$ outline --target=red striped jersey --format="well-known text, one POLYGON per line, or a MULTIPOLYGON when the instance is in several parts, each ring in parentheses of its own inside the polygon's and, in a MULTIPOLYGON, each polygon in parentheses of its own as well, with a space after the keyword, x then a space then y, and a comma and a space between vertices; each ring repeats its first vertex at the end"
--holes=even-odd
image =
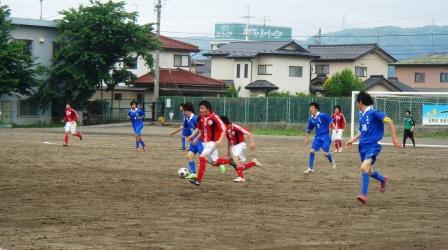
POLYGON ((219 116, 214 113, 209 113, 209 115, 205 116, 200 116, 199 121, 197 127, 200 131, 200 138, 203 142, 207 142, 216 141, 221 137, 222 133, 226 131, 226 128, 219 116))
POLYGON ((65 110, 65 116, 64 120, 67 122, 74 122, 72 121, 76 122, 78 118, 78 114, 77 113, 74 109, 70 108, 65 110))
POLYGON ((249 130, 240 126, 236 124, 232 123, 230 127, 226 130, 226 134, 227 138, 232 145, 236 145, 246 141, 245 140, 244 136, 248 134, 249 134, 249 130))
POLYGON ((345 129, 346 124, 345 115, 344 117, 343 113, 335 113, 332 115, 333 123, 336 126, 333 128, 338 129, 345 129))

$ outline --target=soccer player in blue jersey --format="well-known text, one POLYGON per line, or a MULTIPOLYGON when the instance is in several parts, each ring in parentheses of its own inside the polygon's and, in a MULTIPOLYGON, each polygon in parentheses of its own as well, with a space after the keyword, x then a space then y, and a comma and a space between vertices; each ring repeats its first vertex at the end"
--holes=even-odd
MULTIPOLYGON (((170 133, 173 135, 180 131, 184 131, 185 128, 189 130, 187 134, 190 136, 197 127, 199 117, 194 113, 194 105, 191 103, 185 103, 183 106, 183 111, 185 115, 186 119, 184 124, 178 129, 170 133)), ((195 177, 196 171, 196 167, 194 157, 197 154, 201 154, 203 150, 203 146, 202 142, 198 136, 196 136, 191 140, 187 156, 189 163, 189 173, 186 177, 186 179, 191 179, 195 177)))
POLYGON ((323 153, 331 164, 333 169, 337 167, 333 156, 330 150, 331 143, 330 130, 330 126, 332 126, 333 121, 331 117, 327 114, 319 112, 320 107, 318 103, 312 102, 309 106, 309 110, 311 115, 306 128, 305 145, 309 144, 309 136, 312 130, 315 128, 315 135, 311 150, 309 156, 308 169, 304 171, 305 174, 309 174, 314 172, 314 163, 315 153, 322 149, 323 153))
POLYGON ((132 127, 135 135, 136 143, 135 141, 136 150, 139 151, 145 151, 146 146, 141 137, 143 128, 144 126, 144 120, 145 114, 143 110, 137 107, 138 105, 137 101, 132 101, 130 104, 130 109, 128 113, 128 117, 131 121, 132 127))
POLYGON ((359 115, 359 121, 358 134, 347 142, 347 146, 350 146, 359 139, 359 145, 358 147, 362 164, 361 166, 362 178, 361 192, 357 198, 364 205, 367 201, 368 188, 370 179, 371 178, 378 180, 381 184, 380 192, 385 192, 386 184, 389 180, 388 176, 384 176, 374 169, 374 165, 380 152, 382 147, 379 143, 384 135, 384 124, 387 124, 390 130, 393 144, 399 149, 400 145, 393 122, 385 113, 375 110, 373 107, 374 102, 371 96, 362 90, 357 97, 356 104, 360 112, 359 115))

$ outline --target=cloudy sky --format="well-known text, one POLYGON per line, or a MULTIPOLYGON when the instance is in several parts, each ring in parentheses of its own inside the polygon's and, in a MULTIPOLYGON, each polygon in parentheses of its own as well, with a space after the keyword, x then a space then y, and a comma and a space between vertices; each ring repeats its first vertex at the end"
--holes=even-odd
MULTIPOLYGON (((293 27, 293 36, 307 36, 317 33, 318 28, 322 28, 323 32, 328 32, 342 29, 345 14, 345 27, 349 28, 356 27, 371 27, 392 25, 406 27, 413 27, 433 24, 438 25, 448 25, 448 0, 311 0, 178 0, 163 0, 162 33, 173 36, 206 35, 214 33, 214 23, 219 22, 244 22, 243 16, 247 15, 246 5, 251 7, 252 22, 262 24, 266 17, 267 24, 293 27)), ((39 0, 0 0, 1 4, 9 5, 12 10, 12 15, 16 17, 39 18, 40 13, 39 0)), ((47 19, 59 18, 58 12, 72 7, 76 7, 80 4, 88 4, 89 0, 43 0, 43 16, 47 19)), ((139 10, 141 23, 154 22, 155 18, 154 7, 155 0, 126 0, 127 9, 131 11, 139 10)))

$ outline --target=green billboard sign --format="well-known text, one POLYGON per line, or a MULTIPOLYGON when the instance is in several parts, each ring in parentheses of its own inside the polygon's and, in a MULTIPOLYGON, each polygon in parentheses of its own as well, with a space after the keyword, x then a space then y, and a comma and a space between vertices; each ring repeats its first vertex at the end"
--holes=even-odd
MULTIPOLYGON (((248 31, 249 40, 254 41, 285 41, 292 40, 292 29, 287 27, 266 26, 262 25, 250 25, 248 31)), ((220 23, 215 25, 215 39, 224 40, 245 40, 246 36, 246 25, 238 23, 220 23)))

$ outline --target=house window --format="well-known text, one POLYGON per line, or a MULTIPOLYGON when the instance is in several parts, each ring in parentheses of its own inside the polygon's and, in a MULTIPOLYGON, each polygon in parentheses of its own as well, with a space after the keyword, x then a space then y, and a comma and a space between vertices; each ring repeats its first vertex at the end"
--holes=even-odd
POLYGON ((144 100, 143 99, 143 94, 137 94, 137 101, 138 103, 143 105, 144 100))
POLYGON ((272 65, 259 65, 258 68, 258 75, 272 75, 272 65))
POLYGON ((302 77, 303 69, 303 67, 299 66, 289 66, 289 77, 302 77))
POLYGON ((329 74, 329 66, 328 64, 326 65, 316 65, 315 68, 315 74, 329 74))
POLYGON ((241 72, 241 65, 239 64, 237 64, 236 74, 236 78, 240 78, 241 72))
POLYGON ((189 63, 190 59, 188 55, 174 55, 174 66, 177 67, 189 67, 189 63))
POLYGON ((247 64, 245 64, 244 67, 244 78, 248 78, 248 74, 249 68, 248 70, 249 65, 247 64))
POLYGON ((39 105, 36 101, 28 99, 26 100, 21 100, 18 102, 19 106, 19 116, 39 116, 38 111, 39 113, 39 105))
POLYGON ((53 49, 52 54, 53 52, 53 58, 55 56, 57 52, 60 48, 60 47, 59 43, 58 43, 54 41, 53 44, 53 49))
POLYGON ((115 93, 114 96, 114 100, 122 100, 122 94, 120 93, 115 93))
POLYGON ((367 77, 367 67, 357 67, 359 66, 355 67, 355 73, 356 77, 367 77))
POLYGON ((415 81, 416 83, 425 82, 425 73, 415 73, 415 81))
POLYGON ((15 41, 22 43, 24 46, 23 53, 29 55, 33 54, 32 53, 33 42, 32 40, 20 39, 15 39, 15 41))
POLYGON ((440 74, 440 82, 448 82, 448 73, 444 72, 440 74))
POLYGON ((125 69, 137 69, 137 64, 138 58, 136 57, 130 57, 132 58, 128 58, 124 60, 123 65, 125 69))

